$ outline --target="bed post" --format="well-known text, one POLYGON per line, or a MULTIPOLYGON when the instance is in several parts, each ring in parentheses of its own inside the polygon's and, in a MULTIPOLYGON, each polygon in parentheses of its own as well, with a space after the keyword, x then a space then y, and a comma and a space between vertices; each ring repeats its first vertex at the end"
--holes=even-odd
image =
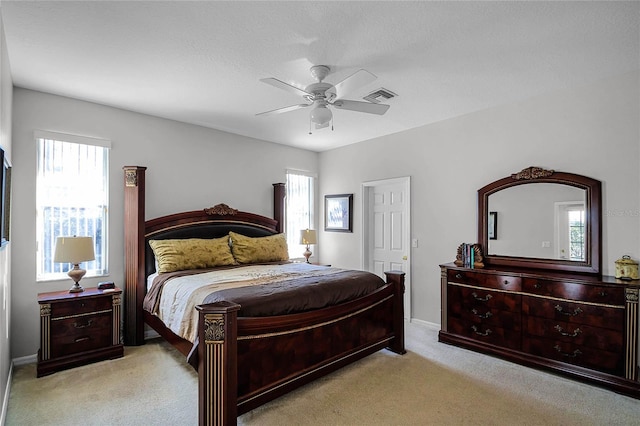
POLYGON ((394 283, 394 297, 393 320, 393 325, 395 337, 391 342, 388 348, 392 351, 399 354, 406 354, 404 336, 404 311, 403 307, 405 286, 404 287, 405 273, 401 271, 389 271, 385 273, 387 279, 387 283, 394 283))
POLYGON ((196 306, 199 313, 198 340, 198 376, 199 398, 198 403, 199 426, 220 425, 235 425, 237 420, 237 315, 240 305, 229 302, 218 302, 214 304, 196 306))
POLYGON ((285 183, 273 183, 274 191, 274 219, 278 222, 277 227, 277 233, 284 233, 285 221, 285 207, 286 185, 285 183))
POLYGON ((136 166, 124 166, 124 232, 125 254, 125 288, 124 345, 140 345, 144 343, 144 320, 142 312, 142 305, 144 297, 144 285, 138 283, 144 283, 145 277, 145 175, 146 167, 136 166))

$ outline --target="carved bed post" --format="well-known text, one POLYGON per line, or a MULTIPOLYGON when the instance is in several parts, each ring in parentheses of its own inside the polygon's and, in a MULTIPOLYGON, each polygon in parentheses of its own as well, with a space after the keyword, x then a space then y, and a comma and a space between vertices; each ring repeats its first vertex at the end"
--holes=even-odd
POLYGON ((385 272, 387 283, 394 283, 394 297, 393 320, 393 325, 395 337, 388 348, 392 351, 399 354, 406 354, 404 338, 404 311, 403 307, 405 286, 404 288, 405 273, 401 271, 390 271, 385 272))
POLYGON ((285 183, 273 183, 274 191, 274 219, 278 221, 277 228, 277 233, 283 233, 285 226, 285 207, 286 185, 285 183))
POLYGON ((144 286, 137 283, 145 281, 144 255, 145 245, 145 175, 146 167, 136 166, 124 166, 124 232, 125 254, 125 304, 124 327, 124 345, 140 345, 144 343, 144 321, 142 313, 142 305, 144 297, 144 286))
POLYGON ((199 399, 198 406, 200 426, 208 425, 236 425, 237 419, 237 315, 240 305, 228 302, 219 302, 214 304, 196 306, 199 313, 198 340, 199 338, 198 351, 199 399))

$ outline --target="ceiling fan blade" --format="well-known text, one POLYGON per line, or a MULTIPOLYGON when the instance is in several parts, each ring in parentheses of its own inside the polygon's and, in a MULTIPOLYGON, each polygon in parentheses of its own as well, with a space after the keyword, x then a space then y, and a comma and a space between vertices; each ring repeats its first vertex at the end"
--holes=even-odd
POLYGON ((256 116, 262 115, 277 114, 292 111, 310 106, 311 104, 299 104, 297 105, 293 105, 276 109, 259 113, 256 114, 256 116))
POLYGON ((343 98, 353 91, 370 83, 378 78, 370 72, 363 69, 362 68, 340 82, 334 85, 335 86, 326 92, 334 94, 336 98, 343 98))
POLYGON ((382 115, 388 110, 390 106, 385 104, 376 104, 368 102, 357 101, 347 100, 336 100, 332 105, 337 108, 367 113, 373 114, 382 115))
POLYGON ((313 95, 299 88, 274 78, 263 78, 265 79, 260 79, 260 81, 273 86, 284 90, 294 94, 298 96, 310 96, 313 95))

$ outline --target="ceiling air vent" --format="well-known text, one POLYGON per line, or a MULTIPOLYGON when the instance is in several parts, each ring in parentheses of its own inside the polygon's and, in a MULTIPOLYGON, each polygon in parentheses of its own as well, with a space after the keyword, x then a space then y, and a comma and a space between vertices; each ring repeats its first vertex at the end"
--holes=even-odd
POLYGON ((379 103, 388 100, 397 96, 394 92, 384 88, 380 88, 364 97, 363 99, 373 103, 379 103))

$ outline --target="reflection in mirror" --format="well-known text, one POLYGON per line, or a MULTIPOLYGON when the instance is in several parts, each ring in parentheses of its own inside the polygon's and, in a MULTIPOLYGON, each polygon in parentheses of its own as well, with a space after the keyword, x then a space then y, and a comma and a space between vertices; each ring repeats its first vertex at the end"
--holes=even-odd
POLYGON ((495 232, 495 239, 489 238, 487 249, 487 254, 491 255, 563 260, 585 262, 585 236, 587 231, 585 207, 586 199, 586 190, 568 185, 553 183, 537 183, 533 185, 517 185, 491 194, 488 198, 488 212, 497 212, 493 219, 493 224, 487 224, 490 233, 495 232))

